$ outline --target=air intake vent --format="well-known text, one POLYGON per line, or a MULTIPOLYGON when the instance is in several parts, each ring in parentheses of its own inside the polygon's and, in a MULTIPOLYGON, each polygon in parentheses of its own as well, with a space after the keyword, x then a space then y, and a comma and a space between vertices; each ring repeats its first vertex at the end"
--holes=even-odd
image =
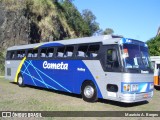
POLYGON ((7 76, 11 76, 11 68, 7 68, 7 76))

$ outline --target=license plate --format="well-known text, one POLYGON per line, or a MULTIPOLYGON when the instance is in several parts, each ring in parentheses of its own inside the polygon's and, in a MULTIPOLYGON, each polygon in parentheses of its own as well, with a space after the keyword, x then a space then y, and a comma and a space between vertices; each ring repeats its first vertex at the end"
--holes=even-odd
POLYGON ((144 94, 143 98, 148 98, 148 94, 144 94))

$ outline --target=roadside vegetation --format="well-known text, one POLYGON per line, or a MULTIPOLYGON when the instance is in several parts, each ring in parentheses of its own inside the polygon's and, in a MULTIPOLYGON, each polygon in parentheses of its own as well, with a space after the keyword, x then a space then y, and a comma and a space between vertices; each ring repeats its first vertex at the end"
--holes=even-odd
POLYGON ((99 28, 99 23, 96 22, 96 17, 92 12, 91 10, 86 9, 81 12, 83 13, 80 13, 74 4, 72 0, 1 0, 7 12, 15 13, 16 15, 20 14, 26 18, 28 18, 27 19, 29 23, 29 37, 32 39, 27 43, 33 43, 51 41, 66 39, 73 38, 84 37, 91 36, 95 34, 112 34, 113 30, 109 28, 110 29, 107 28, 103 33, 103 30, 99 28), (105 31, 107 30, 108 32, 105 31))
POLYGON ((150 55, 153 56, 160 56, 160 36, 157 36, 151 39, 146 42, 149 48, 150 55))
POLYGON ((4 53, 0 52, 0 76, 4 76, 5 63, 5 58, 4 55, 5 57, 4 53))
POLYGON ((44 41, 50 41, 66 39, 71 38, 83 37, 87 36, 91 36, 96 32, 99 30, 99 25, 96 21, 96 18, 94 14, 89 10, 84 10, 81 14, 73 3, 72 0, 23 0, 25 1, 19 0, 1 0, 3 4, 4 4, 7 11, 13 12, 22 11, 23 15, 27 18, 30 24, 30 31, 31 29, 30 36, 32 38, 36 38, 31 41, 31 43, 32 43, 44 41))

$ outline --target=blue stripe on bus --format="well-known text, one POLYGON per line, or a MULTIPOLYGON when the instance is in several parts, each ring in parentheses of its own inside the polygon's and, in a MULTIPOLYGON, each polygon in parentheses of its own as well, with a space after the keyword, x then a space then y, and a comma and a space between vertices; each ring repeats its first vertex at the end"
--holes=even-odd
POLYGON ((134 44, 139 45, 145 47, 147 47, 145 43, 144 42, 133 39, 129 38, 122 38, 121 40, 121 44, 134 44))
POLYGON ((45 68, 42 67, 47 67, 47 65, 45 66, 43 66, 44 60, 26 60, 23 65, 21 70, 22 76, 23 74, 24 84, 25 84, 42 87, 47 88, 49 88, 57 90, 80 94, 81 92, 81 86, 85 79, 86 80, 92 80, 96 86, 98 94, 98 98, 102 98, 102 95, 98 86, 92 74, 82 60, 49 60, 46 62, 50 65, 53 64, 55 64, 50 67, 52 67, 55 65, 59 64, 64 64, 69 65, 65 68, 59 67, 59 69, 45 68), (85 71, 81 70, 81 68, 86 70, 85 71))
POLYGON ((41 47, 46 47, 59 46, 63 46, 63 44, 57 43, 46 43, 40 46, 41 47))

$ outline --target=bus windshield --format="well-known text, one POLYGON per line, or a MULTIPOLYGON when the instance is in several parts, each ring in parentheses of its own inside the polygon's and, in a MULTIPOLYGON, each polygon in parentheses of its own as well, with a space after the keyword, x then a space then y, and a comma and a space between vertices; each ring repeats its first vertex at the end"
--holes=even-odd
POLYGON ((141 46, 134 44, 123 44, 123 57, 125 65, 125 68, 136 68, 143 69, 150 68, 150 61, 148 52, 148 48, 143 46, 141 46))

